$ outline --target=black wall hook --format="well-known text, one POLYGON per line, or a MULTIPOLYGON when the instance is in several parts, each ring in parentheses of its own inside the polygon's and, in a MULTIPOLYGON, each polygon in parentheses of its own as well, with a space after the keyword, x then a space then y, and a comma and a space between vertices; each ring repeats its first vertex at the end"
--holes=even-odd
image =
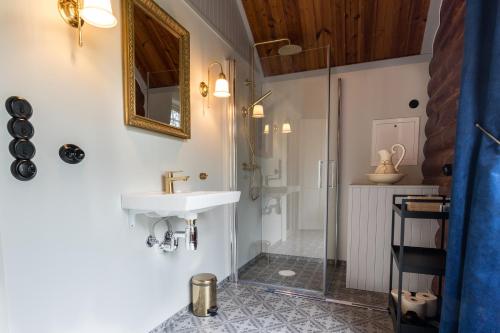
POLYGON ((36 152, 35 146, 29 140, 25 139, 15 139, 10 142, 9 146, 9 150, 12 156, 17 159, 32 159, 34 156, 36 152))
POLYGON ((84 158, 85 156, 85 152, 79 147, 73 144, 65 144, 59 148, 59 155, 62 160, 67 163, 72 164, 77 164, 81 162, 84 158))
POLYGON ((7 99, 5 103, 6 108, 11 117, 28 119, 33 115, 33 110, 31 104, 26 100, 20 97, 16 96, 12 96, 7 99))
POLYGON ((37 170, 36 165, 30 160, 35 156, 36 150, 34 144, 29 141, 34 135, 34 128, 29 120, 33 114, 33 109, 30 103, 26 100, 17 96, 12 96, 7 99, 5 103, 5 107, 11 118, 7 124, 7 128, 10 135, 14 138, 9 145, 9 150, 11 154, 16 160, 12 162, 10 170, 13 176, 20 181, 27 181, 32 179, 36 176, 37 170))
POLYGON ((21 181, 26 181, 30 180, 34 178, 37 172, 37 170, 36 166, 32 161, 28 160, 22 160, 18 159, 14 161, 13 161, 11 165, 11 172, 13 176, 17 179, 21 181))

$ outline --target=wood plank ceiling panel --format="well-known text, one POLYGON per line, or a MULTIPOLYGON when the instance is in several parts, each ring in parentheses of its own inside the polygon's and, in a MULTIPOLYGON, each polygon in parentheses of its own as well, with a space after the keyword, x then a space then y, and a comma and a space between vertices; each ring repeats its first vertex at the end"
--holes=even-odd
POLYGON ((135 5, 134 10, 135 64, 145 82, 147 82, 149 77, 149 87, 152 88, 175 86, 179 85, 179 67, 180 47, 179 40, 162 25, 159 23, 139 6, 135 5))
POLYGON ((278 50, 284 43, 260 46, 257 49, 265 75, 275 75, 324 68, 327 63, 325 48, 330 44, 330 66, 338 66, 420 54, 425 29, 430 0, 241 0, 255 41, 255 43, 282 38, 288 38, 295 44, 302 46, 304 50, 309 50, 298 55, 283 57, 278 57, 278 50))

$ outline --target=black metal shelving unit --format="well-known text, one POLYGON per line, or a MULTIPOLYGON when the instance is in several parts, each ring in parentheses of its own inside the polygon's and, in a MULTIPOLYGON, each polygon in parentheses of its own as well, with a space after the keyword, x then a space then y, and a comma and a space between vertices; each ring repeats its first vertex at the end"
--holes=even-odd
MULTIPOLYGON (((441 233, 441 243, 440 248, 430 248, 406 246, 404 245, 405 228, 408 223, 407 219, 432 219, 441 220, 443 231, 446 221, 449 217, 447 211, 440 212, 422 211, 407 211, 407 202, 430 203, 440 203, 444 206, 449 203, 449 199, 443 196, 439 199, 411 199, 407 198, 409 195, 393 195, 391 234, 391 255, 390 270, 389 293, 389 308, 395 331, 403 333, 439 332, 439 320, 440 316, 439 309, 436 317, 416 322, 411 322, 407 321, 403 318, 401 306, 402 292, 403 273, 413 273, 439 276, 438 308, 440 308, 441 302, 441 294, 442 278, 445 272, 446 252, 444 249, 444 232, 441 233), (398 301, 394 300, 391 294, 393 275, 393 262, 398 269, 398 301), (400 238, 399 245, 394 245, 395 214, 400 215, 401 221, 400 238), (401 203, 396 202, 401 198, 401 203)), ((410 195, 416 197, 424 197, 421 195, 410 195)), ((418 223, 418 221, 413 221, 413 223, 418 223)))

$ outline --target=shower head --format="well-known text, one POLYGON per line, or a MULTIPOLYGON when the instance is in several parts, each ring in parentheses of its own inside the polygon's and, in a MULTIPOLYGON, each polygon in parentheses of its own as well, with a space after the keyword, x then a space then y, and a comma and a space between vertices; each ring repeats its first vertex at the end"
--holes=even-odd
POLYGON ((260 45, 271 44, 281 42, 287 42, 287 44, 279 48, 278 51, 279 55, 284 56, 290 55, 294 55, 299 53, 302 52, 302 47, 298 45, 294 44, 292 44, 289 38, 282 38, 278 39, 272 40, 256 43, 252 46, 255 47, 260 45))
POLYGON ((284 56, 294 55, 302 52, 302 47, 298 45, 293 44, 289 44, 281 47, 278 50, 279 55, 284 56))

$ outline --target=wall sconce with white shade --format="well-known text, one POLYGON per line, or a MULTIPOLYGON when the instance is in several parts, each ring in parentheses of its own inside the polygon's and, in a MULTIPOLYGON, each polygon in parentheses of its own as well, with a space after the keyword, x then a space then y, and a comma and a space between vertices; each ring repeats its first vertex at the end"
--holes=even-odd
POLYGON ((264 112, 263 105, 259 104, 258 104, 254 106, 253 105, 252 112, 252 117, 255 118, 264 118, 264 112))
POLYGON ((270 128, 269 124, 265 124, 264 127, 264 134, 269 134, 270 128))
POLYGON ((74 28, 78 28, 79 47, 83 46, 82 27, 85 22, 93 26, 101 28, 111 28, 116 26, 117 20, 113 13, 110 0, 58 0, 58 4, 59 12, 64 21, 74 28))
POLYGON ((215 83, 215 87, 213 95, 220 98, 226 98, 231 96, 229 89, 229 84, 223 71, 222 63, 216 62, 212 62, 208 67, 208 72, 207 83, 201 82, 199 87, 200 93, 203 97, 208 97, 208 107, 210 107, 210 101, 209 92, 210 88, 209 84, 210 80, 210 68, 214 65, 220 65, 220 72, 218 78, 215 83))
POLYGON ((242 108, 242 114, 245 119, 249 114, 254 118, 263 118, 264 116, 264 112, 262 104, 258 104, 272 94, 272 91, 268 91, 268 92, 256 100, 255 102, 248 106, 242 108))
POLYGON ((283 134, 287 134, 292 132, 290 123, 289 122, 285 122, 284 124, 283 122, 282 128, 282 132, 283 134))

